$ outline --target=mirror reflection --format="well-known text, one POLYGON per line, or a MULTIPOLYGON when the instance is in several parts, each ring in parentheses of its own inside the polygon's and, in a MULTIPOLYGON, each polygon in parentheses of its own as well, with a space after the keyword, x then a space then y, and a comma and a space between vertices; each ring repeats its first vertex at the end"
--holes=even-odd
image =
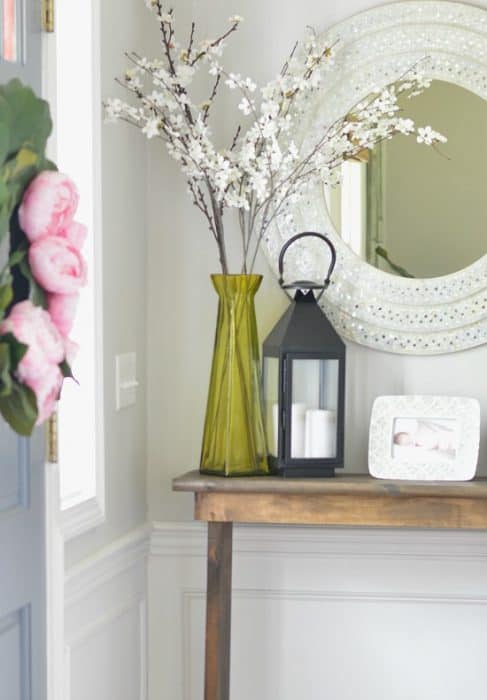
POLYGON ((449 274, 462 269, 476 261, 487 252, 487 102, 470 91, 448 82, 434 80, 429 88, 415 98, 399 100, 405 116, 412 118, 416 124, 430 125, 449 139, 439 147, 426 147, 409 137, 399 135, 376 146, 366 157, 366 162, 350 161, 342 165, 342 180, 340 185, 325 191, 327 207, 336 229, 348 245, 364 260, 386 272, 407 277, 428 278, 449 274))

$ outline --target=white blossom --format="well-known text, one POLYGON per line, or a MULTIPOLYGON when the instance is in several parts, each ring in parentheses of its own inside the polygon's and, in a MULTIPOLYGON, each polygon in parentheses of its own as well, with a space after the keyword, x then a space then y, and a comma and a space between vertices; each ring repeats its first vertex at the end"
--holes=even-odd
POLYGON ((211 56, 222 57, 225 46, 226 45, 222 42, 218 42, 213 44, 209 46, 208 51, 208 55, 211 56))
POLYGON ((259 171, 255 171, 250 178, 250 184, 252 188, 255 192, 257 196, 258 201, 262 202, 266 197, 268 192, 267 187, 267 178, 264 173, 259 171))
POLYGON ((159 134, 160 124, 160 119, 156 117, 152 117, 147 120, 145 124, 142 128, 142 133, 146 135, 149 140, 159 134))
POLYGON ((119 120, 122 115, 123 111, 123 107, 124 103, 120 99, 116 98, 110 98, 106 100, 104 105, 105 109, 105 119, 106 123, 113 123, 119 120))
POLYGON ((414 121, 408 118, 398 118, 396 125, 396 130, 403 134, 409 134, 414 133, 415 128, 414 121))
POLYGON ((221 73, 222 71, 222 66, 215 61, 213 61, 210 65, 209 74, 215 76, 221 73))
POLYGON ((291 140, 288 147, 288 153, 291 160, 295 160, 298 157, 299 153, 298 149, 295 143, 291 140))
POLYGON ((244 115, 248 115, 252 113, 252 112, 255 108, 255 104, 250 100, 246 97, 244 97, 241 101, 238 106, 238 109, 242 111, 244 115))
POLYGON ((225 81, 225 84, 232 90, 237 88, 239 84, 241 78, 240 75, 235 75, 237 74, 230 73, 228 77, 225 81))
MULTIPOLYGON (((446 138, 430 126, 417 127, 413 120, 399 112, 398 95, 410 97, 427 89, 431 82, 417 66, 396 82, 376 88, 350 111, 329 124, 320 125, 304 143, 295 144, 294 133, 308 111, 309 97, 318 93, 325 100, 329 86, 327 76, 334 59, 334 47, 323 45, 312 30, 275 79, 258 89, 255 81, 236 72, 226 72, 222 58, 226 39, 235 26, 215 39, 206 39, 194 45, 192 41, 181 50, 175 38, 174 16, 161 10, 157 0, 145 0, 148 8, 154 10, 158 21, 172 26, 162 33, 163 53, 161 58, 150 60, 135 53, 129 54, 131 65, 124 75, 124 85, 137 107, 116 98, 105 101, 105 121, 127 121, 137 126, 148 139, 158 137, 164 141, 169 154, 179 165, 189 184, 189 192, 204 215, 216 239, 224 240, 223 216, 227 209, 239 210, 244 253, 243 270, 250 271, 258 244, 274 219, 293 227, 292 207, 318 185, 334 186, 340 182, 341 163, 397 134, 414 135, 418 142, 427 145, 446 142, 446 138), (239 129, 228 148, 216 148, 209 122, 219 82, 239 94, 237 115, 251 116, 247 129, 239 129), (201 95, 201 73, 206 77, 209 90, 201 95), (198 89, 193 91, 193 84, 198 76, 198 89)), ((229 19, 232 25, 238 25, 243 19, 237 15, 229 19)), ((220 246, 220 257, 225 272, 224 251, 220 246)))
POLYGON ((159 13, 159 18, 164 22, 170 24, 172 24, 173 20, 173 16, 171 14, 161 12, 163 13, 159 13))
POLYGON ((149 94, 148 99, 150 103, 159 107, 164 107, 167 103, 167 99, 166 95, 162 92, 154 90, 149 94))
POLYGON ((437 142, 444 143, 448 140, 445 136, 433 130, 431 126, 427 126, 418 128, 417 133, 417 143, 423 143, 427 145, 431 145, 437 142))
POLYGON ((274 98, 276 90, 275 84, 276 83, 272 82, 261 88, 261 93, 264 100, 271 100, 274 98))
POLYGON ((280 104, 277 102, 268 100, 261 103, 261 111, 263 115, 267 118, 272 119, 276 118, 279 113, 280 109, 280 104))
POLYGON ((248 90, 248 91, 253 92, 255 91, 257 86, 255 82, 253 82, 250 78, 246 78, 243 84, 243 87, 248 90))
POLYGON ((177 67, 176 72, 178 81, 180 85, 184 87, 190 84, 194 75, 195 71, 193 67, 188 65, 184 63, 180 63, 177 67))

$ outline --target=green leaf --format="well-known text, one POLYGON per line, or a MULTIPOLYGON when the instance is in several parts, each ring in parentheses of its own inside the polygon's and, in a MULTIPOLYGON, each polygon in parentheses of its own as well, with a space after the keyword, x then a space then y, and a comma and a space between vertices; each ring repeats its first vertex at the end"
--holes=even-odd
POLYGON ((33 391, 25 385, 21 385, 14 381, 11 392, 8 396, 0 397, 0 413, 14 431, 23 436, 30 436, 35 426, 38 414, 36 397, 33 391))
POLYGON ((9 360, 10 368, 12 372, 16 371, 20 362, 28 350, 29 346, 21 342, 11 333, 5 333, 0 337, 0 341, 8 345, 9 351, 9 360))
POLYGON ((26 248, 20 247, 10 255, 8 263, 10 268, 12 268, 19 264, 26 256, 27 252, 26 248))
POLYGON ((22 147, 10 161, 8 161, 9 167, 9 179, 14 182, 24 184, 28 173, 34 173, 41 159, 41 155, 30 147, 22 147))
POLYGON ((38 284, 34 278, 25 256, 19 263, 19 269, 21 273, 28 282, 29 286, 29 297, 34 304, 47 310, 47 301, 45 292, 38 284))
POLYGON ((6 123, 0 123, 0 163, 3 163, 6 159, 8 154, 10 137, 9 136, 9 129, 6 123))
POLYGON ((0 179, 0 203, 4 203, 8 198, 10 194, 9 188, 5 181, 3 179, 0 179))
POLYGON ((30 293, 29 297, 33 304, 47 310, 47 301, 46 294, 40 285, 39 285, 32 276, 30 284, 30 293))
POLYGON ((19 80, 15 79, 0 88, 0 122, 6 125, 9 130, 9 154, 15 153, 24 145, 30 145, 33 149, 40 153, 44 152, 45 146, 52 127, 48 103, 36 96, 32 89, 24 85, 19 80))
POLYGON ((0 243, 7 232, 8 232, 9 228, 9 216, 4 214, 4 213, 1 206, 0 207, 0 243))
POLYGON ((59 365, 59 367, 64 378, 68 378, 72 379, 78 384, 79 384, 78 380, 75 378, 72 372, 71 368, 69 364, 66 360, 63 360, 59 365))
POLYGON ((10 372, 10 353, 8 344, 4 343, 0 343, 0 397, 8 396, 12 390, 12 378, 10 372))
POLYGON ((42 165, 41 169, 42 171, 47 170, 52 171, 56 171, 58 170, 57 165, 53 162, 46 158, 45 157, 42 161, 41 165, 42 165))
POLYGON ((12 333, 8 332, 0 336, 0 343, 8 348, 9 354, 9 367, 11 372, 15 372, 17 369, 20 362, 27 352, 29 348, 29 346, 19 341, 12 333))
POLYGON ((9 306, 13 299, 13 290, 11 284, 5 284, 0 287, 0 311, 3 311, 9 306))
POLYGON ((37 97, 33 91, 15 78, 7 84, 0 86, 0 242, 9 230, 10 219, 26 188, 32 179, 41 171, 55 169, 55 165, 45 158, 46 143, 52 127, 48 103, 37 97))
POLYGON ((41 169, 44 162, 43 156, 30 147, 23 147, 8 160, 3 165, 0 170, 0 178, 7 190, 7 196, 3 196, 2 205, 9 200, 11 209, 19 202, 24 190, 41 169))

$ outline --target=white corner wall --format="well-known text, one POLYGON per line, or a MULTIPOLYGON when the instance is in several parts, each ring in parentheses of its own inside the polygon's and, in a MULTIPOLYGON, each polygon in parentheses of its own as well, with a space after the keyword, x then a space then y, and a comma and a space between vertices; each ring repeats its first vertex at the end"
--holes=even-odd
MULTIPOLYGON (((101 526, 67 543, 65 549, 66 579, 64 615, 57 609, 51 622, 64 628, 64 663, 58 663, 52 671, 60 688, 57 697, 61 700, 147 700, 147 557, 148 543, 146 495, 146 389, 147 221, 146 217, 147 181, 146 141, 140 134, 127 126, 105 125, 102 129, 103 314, 104 319, 105 437, 106 520, 101 526), (136 351, 139 383, 136 406, 115 412, 115 354, 136 351)), ((125 70, 124 50, 140 48, 145 42, 148 13, 142 0, 121 3, 116 0, 103 0, 100 4, 101 24, 101 88, 103 99, 120 92, 113 79, 125 70)), ((53 608, 61 602, 56 598, 53 608)))
MULTIPOLYGON (((237 529, 234 580, 235 591, 232 642, 232 700, 316 700, 320 699, 455 700, 461 695, 473 700, 484 700, 487 680, 481 653, 486 631, 487 538, 482 533, 346 530, 241 527, 237 529)), ((191 204, 180 174, 158 143, 148 144, 148 175, 147 460, 147 489, 150 521, 156 521, 149 562, 149 700, 200 700, 202 696, 204 625, 205 528, 192 523, 192 497, 171 492, 171 478, 198 465, 217 304, 208 276, 218 271, 216 251, 202 217, 191 204)), ((370 409, 376 395, 392 393, 439 393, 475 396, 481 400, 482 415, 487 415, 487 385, 483 380, 487 347, 447 356, 429 358, 394 356, 349 344, 347 362, 346 469, 365 473, 370 409)), ((226 62, 230 69, 265 81, 274 75, 306 24, 320 31, 355 13, 376 5, 370 0, 344 0, 330 4, 315 0, 203 0, 175 4, 179 23, 196 18, 201 36, 213 36, 234 12, 246 16, 238 35, 230 40, 226 62)), ((256 300, 261 339, 271 329, 287 303, 262 258, 257 269, 266 275, 256 300)), ((482 422, 480 474, 487 475, 487 430, 482 422)), ((230 129, 224 101, 214 130, 223 135, 230 129)), ((150 31, 147 46, 155 40, 150 31)))
MULTIPOLYGON (((69 567, 141 524, 146 520, 146 323, 147 286, 146 281, 147 231, 146 210, 146 141, 136 130, 127 126, 102 125, 102 200, 104 348, 106 511, 106 520, 103 525, 68 543, 66 549, 66 563, 69 567), (132 351, 137 353, 138 386, 136 406, 115 412, 115 355, 132 351)), ((123 3, 123 9, 117 0, 104 0, 100 3, 101 71, 101 91, 103 99, 120 93, 114 79, 125 71, 124 50, 144 46, 148 15, 144 2, 123 3)))

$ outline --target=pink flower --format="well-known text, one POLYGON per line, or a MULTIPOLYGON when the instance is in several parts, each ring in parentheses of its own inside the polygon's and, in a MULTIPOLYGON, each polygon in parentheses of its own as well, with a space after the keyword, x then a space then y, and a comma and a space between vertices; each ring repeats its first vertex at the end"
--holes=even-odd
POLYGON ((61 362, 64 356, 64 346, 60 334, 51 322, 49 314, 39 307, 34 306, 30 301, 25 301, 14 306, 8 318, 4 320, 0 326, 0 333, 12 333, 18 341, 30 346, 19 364, 17 371, 20 380, 28 384, 42 376, 48 366, 61 362))
POLYGON ((68 338, 64 338, 65 356, 66 361, 71 369, 74 362, 79 351, 79 345, 75 342, 68 338))
POLYGON ((73 221, 65 228, 58 231, 57 235, 65 238, 75 247, 79 250, 81 249, 84 243, 87 236, 87 229, 85 225, 79 222, 73 221))
POLYGON ((31 182, 24 194, 22 202, 19 208, 19 222, 28 239, 32 242, 46 235, 52 235, 69 226, 73 218, 77 208, 79 197, 76 186, 67 176, 55 171, 43 171, 31 182))
POLYGON ((28 256, 33 276, 43 289, 48 292, 60 294, 75 294, 86 281, 86 264, 79 250, 71 244, 64 238, 50 235, 37 240, 30 246, 28 256))
POLYGON ((48 311, 54 324, 63 337, 67 337, 71 331, 76 313, 77 306, 79 298, 79 293, 73 294, 49 294, 47 299, 48 303, 48 311))
POLYGON ((53 412, 61 390, 63 381, 63 376, 58 366, 50 365, 43 374, 43 375, 31 383, 30 387, 35 393, 37 402, 38 414, 36 425, 43 423, 53 412))
POLYGON ((12 309, 9 315, 0 325, 0 334, 12 333, 19 342, 28 345, 28 350, 20 362, 17 369, 17 375, 19 379, 33 390, 36 396, 38 409, 38 417, 37 424, 43 422, 52 412, 62 384, 62 374, 58 366, 65 356, 65 346, 62 336, 52 322, 48 313, 40 307, 34 305, 28 300, 16 304, 12 309))
POLYGON ((60 364, 64 357, 64 345, 63 340, 59 332, 52 322, 48 313, 40 307, 34 305, 28 300, 16 304, 12 309, 9 315, 0 325, 0 334, 12 333, 19 342, 29 346, 29 348, 19 364, 17 372, 20 380, 28 384, 42 376, 48 366, 60 364))

